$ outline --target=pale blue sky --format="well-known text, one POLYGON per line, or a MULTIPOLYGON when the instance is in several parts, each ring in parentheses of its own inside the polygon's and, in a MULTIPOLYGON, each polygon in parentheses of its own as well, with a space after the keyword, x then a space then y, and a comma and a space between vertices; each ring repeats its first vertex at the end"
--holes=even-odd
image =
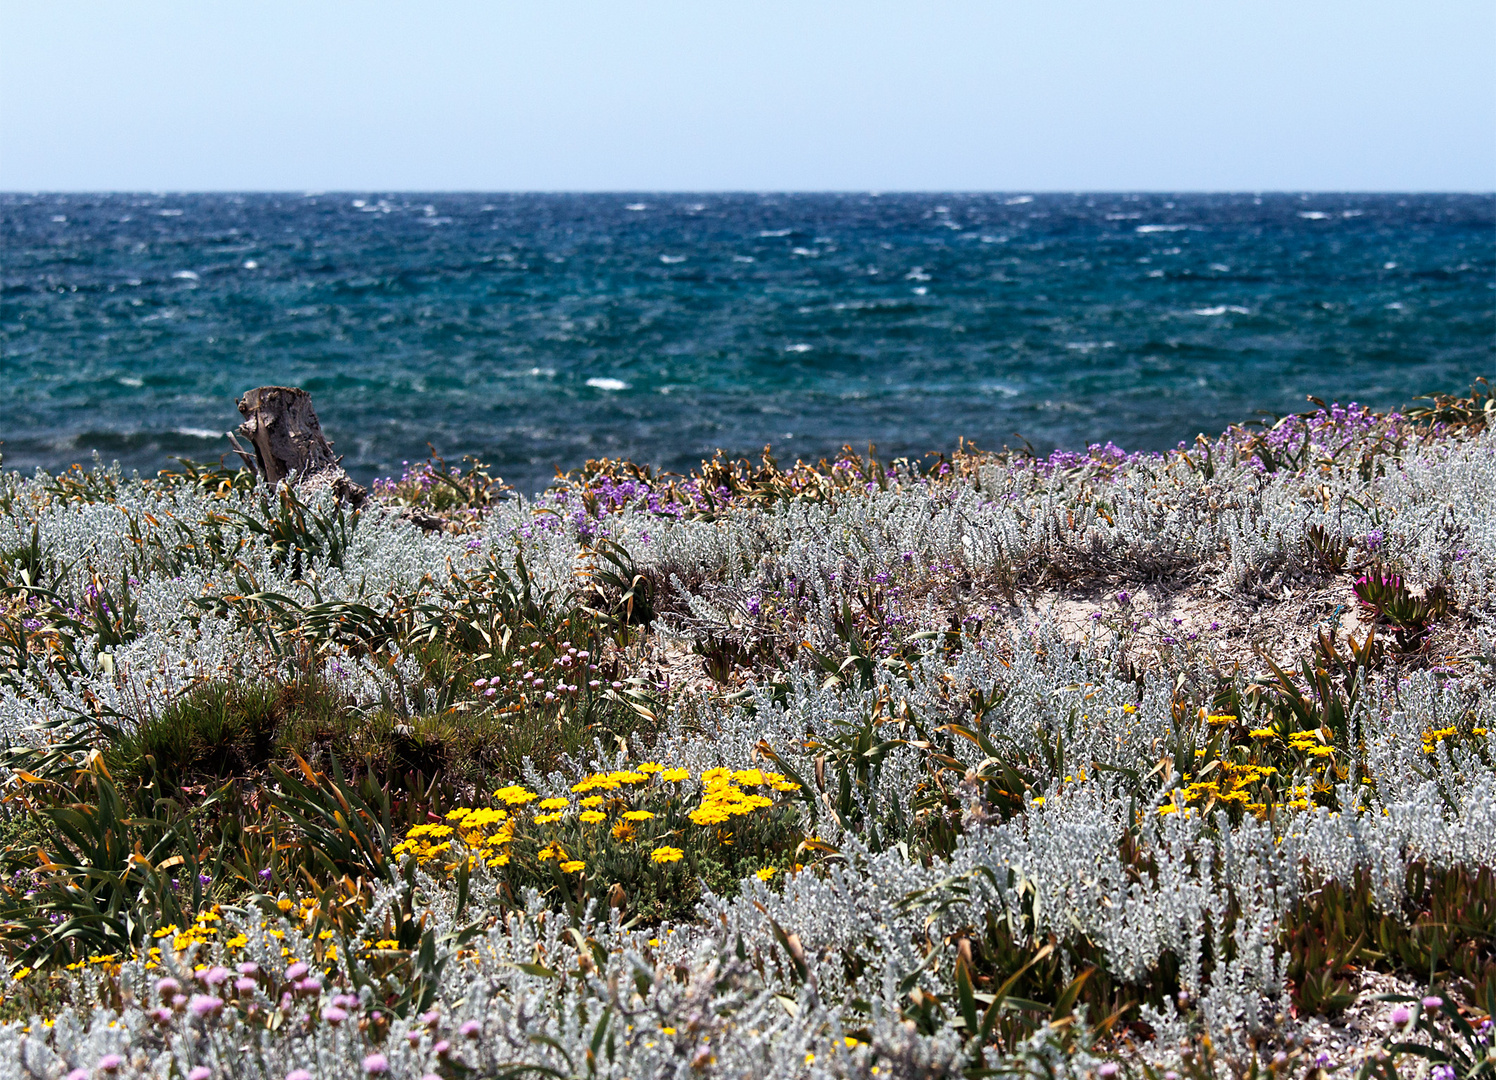
POLYGON ((582 2, 428 2, 0 0, 0 190, 869 190, 1496 190, 1496 1, 1260 0, 950 2, 582 2))

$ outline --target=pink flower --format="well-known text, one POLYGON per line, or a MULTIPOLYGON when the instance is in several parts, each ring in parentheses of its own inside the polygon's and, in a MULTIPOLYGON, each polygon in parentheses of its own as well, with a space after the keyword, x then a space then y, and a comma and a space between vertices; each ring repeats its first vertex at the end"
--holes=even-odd
POLYGON ((220 966, 215 966, 210 968, 201 976, 204 983, 211 987, 216 987, 226 982, 230 977, 231 973, 227 968, 220 966))
POLYGON ((336 1006, 329 1006, 322 1011, 322 1018, 329 1023, 335 1026, 340 1024, 348 1018, 347 1011, 336 1006))
POLYGON ((211 1070, 205 1066, 200 1065, 192 1068, 188 1074, 188 1080, 207 1080, 211 1075, 211 1070))
POLYGON ((98 1069, 107 1073, 112 1073, 118 1071, 123 1064, 123 1060, 121 1056, 117 1054, 106 1054, 98 1061, 98 1069))
POLYGON ((1430 1011, 1435 1011, 1441 1008, 1444 1003, 1442 997, 1431 995, 1423 998, 1421 1002, 1424 1009, 1430 1011))
POLYGON ((299 961, 286 968, 285 977, 288 981, 294 982, 301 979, 307 975, 309 968, 305 963, 299 961))
POLYGON ((242 976, 253 977, 259 973, 259 964, 252 962, 246 962, 238 965, 237 970, 242 976))
POLYGON ((373 1075, 381 1075, 388 1072, 389 1066, 386 1057, 379 1053, 374 1053, 365 1057, 363 1061, 363 1069, 366 1074, 373 1075))
POLYGON ((302 1069, 295 1069, 288 1073, 285 1080, 313 1080, 312 1074, 308 1070, 302 1069))
POLYGON ((1412 1011, 1405 1005, 1398 1005, 1392 1011, 1389 1018, 1392 1025, 1399 1027, 1407 1025, 1412 1020, 1412 1011))
POLYGON ((67 1074, 66 1080, 89 1080, 90 1075, 88 1069, 78 1068, 71 1071, 67 1074))
POLYGON ((212 995, 198 995, 194 994, 188 1004, 189 1010, 198 1017, 206 1017, 217 1013, 222 1010, 224 1003, 220 998, 212 995))
POLYGON ((460 1026, 459 1031, 465 1038, 472 1039, 476 1039, 481 1031, 481 1025, 476 1021, 467 1021, 460 1026))
POLYGON ((235 982, 235 989, 242 994, 252 993, 256 989, 257 984, 253 978, 242 977, 235 982))
POLYGON ((162 999, 166 1000, 180 993, 181 985, 175 978, 166 977, 159 980, 156 985, 157 990, 162 999))

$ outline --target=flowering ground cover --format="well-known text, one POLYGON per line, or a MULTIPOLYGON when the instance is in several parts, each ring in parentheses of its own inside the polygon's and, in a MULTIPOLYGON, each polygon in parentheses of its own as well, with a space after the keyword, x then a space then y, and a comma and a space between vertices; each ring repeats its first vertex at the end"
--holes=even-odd
POLYGON ((1396 415, 1333 405, 1156 454, 960 452, 915 463, 856 455, 792 468, 715 459, 689 477, 594 461, 534 500, 517 497, 478 463, 414 465, 357 508, 195 464, 143 479, 103 467, 0 481, 1 946, 0 1077, 923 1077, 1013 1074, 1078 1077, 1491 1075, 1496 985, 1496 429, 1483 385, 1396 415))

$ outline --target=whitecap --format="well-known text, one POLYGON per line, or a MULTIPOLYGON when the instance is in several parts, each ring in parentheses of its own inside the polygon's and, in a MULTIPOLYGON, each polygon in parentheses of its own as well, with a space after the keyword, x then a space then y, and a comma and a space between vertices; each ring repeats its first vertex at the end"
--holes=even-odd
POLYGON ((244 269, 250 270, 259 269, 259 263, 254 260, 246 260, 241 264, 244 269))
POLYGON ((1229 265, 1217 263, 1212 263, 1209 268, 1213 271, 1220 272, 1229 272, 1231 269, 1229 265))
POLYGON ((224 433, 207 429, 190 427, 179 427, 173 429, 174 433, 205 440, 215 440, 221 437, 224 433))
POLYGON ((771 238, 782 237, 790 235, 793 230, 788 228, 779 230, 763 230, 758 233, 760 238, 771 238))
POLYGON ((180 209, 164 209, 157 211, 157 216, 168 217, 176 217, 184 215, 184 211, 180 209))
POLYGON ((66 223, 68 218, 64 215, 53 215, 50 220, 54 223, 66 223))
POLYGON ((661 255, 659 258, 662 263, 669 265, 677 264, 686 261, 686 256, 661 255))
POLYGON ((982 235, 979 242, 986 244, 991 244, 1004 243, 1008 242, 1008 238, 1004 236, 998 236, 982 235))
POLYGON ((805 343, 797 343, 786 346, 785 351, 792 353, 804 353, 812 350, 812 345, 805 343))
POLYGON ((1308 220, 1324 220, 1329 219, 1331 215, 1325 212, 1317 211, 1301 211, 1298 215, 1300 218, 1308 220))
POLYGON ((1364 215, 1364 211, 1359 209, 1351 209, 1343 211, 1341 215, 1344 218, 1350 218, 1364 215))
POLYGON ((1191 227, 1185 224, 1148 224, 1135 227, 1135 231, 1140 234, 1145 234, 1182 231, 1191 227))
POLYGON ((928 287, 920 286, 914 288, 912 291, 914 295, 923 296, 928 293, 928 287))
POLYGON ((907 280, 921 282, 932 280, 932 276, 924 272, 923 267, 916 266, 903 277, 907 280))
POLYGON ((1221 305, 1207 308, 1195 309, 1191 313, 1200 316, 1218 316, 1230 313, 1246 314, 1250 313, 1248 308, 1235 305, 1221 305))
POLYGON ((1132 212, 1134 213, 1109 213, 1105 215, 1105 220, 1112 221, 1135 220, 1141 217, 1140 213, 1132 212))
POLYGON ((1395 261, 1388 261, 1383 264, 1383 270, 1389 270, 1396 269, 1398 265, 1395 261))
POLYGON ((820 253, 811 249, 800 247, 796 247, 791 250, 793 255, 805 257, 818 257, 820 253))
POLYGON ((616 378, 598 377, 586 379, 586 385, 598 389, 608 391, 620 391, 628 388, 629 384, 616 378))
POLYGON ((200 280, 199 275, 193 271, 187 270, 183 270, 177 272, 172 275, 173 279, 178 279, 192 281, 196 281, 200 280))
POLYGON ((754 257, 742 255, 734 255, 731 261, 742 263, 752 263, 756 261, 754 257))
POLYGON ((1034 202, 1033 196, 1026 195, 1022 195, 1013 198, 1007 199, 1005 205, 1022 205, 1034 202))
POLYGON ((357 199, 352 201, 351 205, 355 208, 363 208, 368 205, 366 201, 367 200, 357 199))
POLYGON ((124 386, 135 388, 143 387, 144 383, 142 378, 131 376, 118 376, 115 381, 124 386))
POLYGON ((625 206, 625 210, 635 212, 639 212, 647 210, 647 204, 641 203, 632 203, 625 206))

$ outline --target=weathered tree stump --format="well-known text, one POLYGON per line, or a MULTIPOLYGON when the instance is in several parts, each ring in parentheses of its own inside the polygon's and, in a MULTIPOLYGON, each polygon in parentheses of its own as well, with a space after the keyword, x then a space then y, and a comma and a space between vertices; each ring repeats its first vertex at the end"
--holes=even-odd
POLYGON ((367 497, 367 490, 351 481, 322 431, 308 392, 298 388, 268 386, 248 390, 238 402, 238 408, 245 419, 236 432, 250 443, 253 452, 245 449, 231 433, 229 437, 235 451, 257 477, 272 486, 284 480, 294 485, 333 489, 340 500, 346 500, 357 508, 367 497))

